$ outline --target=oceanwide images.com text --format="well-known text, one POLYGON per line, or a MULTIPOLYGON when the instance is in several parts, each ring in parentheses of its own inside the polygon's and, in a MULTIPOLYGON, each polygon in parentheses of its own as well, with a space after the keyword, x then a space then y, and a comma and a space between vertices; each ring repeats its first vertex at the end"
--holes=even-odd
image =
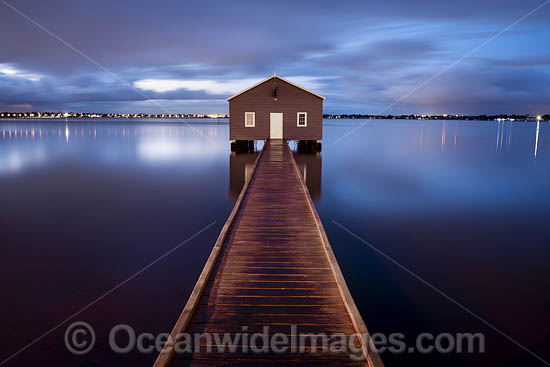
MULTIPOLYGON (((110 350, 116 353, 125 354, 134 351, 145 354, 160 353, 190 354, 199 353, 233 353, 272 354, 292 353, 311 354, 336 353, 346 355, 352 360, 364 360, 363 344, 366 351, 374 351, 381 354, 386 353, 400 354, 407 353, 419 353, 423 354, 436 353, 446 354, 455 353, 485 353, 485 336, 481 333, 442 333, 438 334, 422 333, 412 339, 401 333, 363 335, 358 333, 348 335, 341 333, 330 334, 301 332, 297 325, 289 325, 287 332, 272 333, 269 326, 252 326, 242 326, 239 333, 182 333, 173 337, 166 333, 155 335, 147 332, 137 333, 130 325, 118 324, 111 329, 108 336, 110 350)), ((91 325, 82 321, 77 321, 68 326, 65 332, 65 345, 70 352, 77 355, 83 355, 92 351, 96 341, 95 331, 91 325)))

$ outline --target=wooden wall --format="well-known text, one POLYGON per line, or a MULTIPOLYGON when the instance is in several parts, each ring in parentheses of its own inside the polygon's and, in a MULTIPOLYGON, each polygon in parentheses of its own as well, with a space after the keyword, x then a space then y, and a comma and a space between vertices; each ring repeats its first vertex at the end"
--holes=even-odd
POLYGON ((269 120, 271 113, 283 113, 283 138, 290 140, 322 140, 322 99, 290 84, 277 78, 273 78, 260 85, 230 100, 230 140, 261 140, 269 138, 270 130, 269 120), (297 127, 297 112, 308 112, 307 127, 297 127), (245 127, 245 112, 255 112, 255 127, 245 127), (273 101, 273 88, 277 88, 277 101, 273 101))

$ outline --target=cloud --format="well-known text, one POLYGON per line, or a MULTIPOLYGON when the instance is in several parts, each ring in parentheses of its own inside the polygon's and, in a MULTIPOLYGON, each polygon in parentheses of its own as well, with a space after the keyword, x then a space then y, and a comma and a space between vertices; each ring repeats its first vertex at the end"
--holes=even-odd
POLYGON ((21 110, 20 109, 24 110, 28 110, 33 108, 34 107, 30 104, 21 104, 17 105, 18 104, 14 105, 10 105, 9 107, 13 108, 17 110, 21 110))
MULTIPOLYGON (((148 79, 138 80, 133 83, 133 86, 144 91, 152 91, 156 93, 164 93, 171 92, 183 89, 190 91, 202 91, 209 94, 216 95, 231 95, 248 88, 262 80, 257 78, 246 78, 244 79, 219 81, 217 80, 188 80, 166 79, 148 79)), ((320 79, 329 79, 333 77, 298 76, 290 76, 287 79, 306 88, 319 91, 324 86, 320 79)))
POLYGON ((22 70, 18 69, 12 65, 7 63, 0 63, 0 73, 10 77, 21 78, 31 81, 39 81, 42 77, 41 75, 34 73, 29 73, 22 70))
MULTIPOLYGON (((313 91, 327 96, 325 112, 376 113, 540 4, 540 0, 499 0, 448 2, 437 0, 405 3, 401 0, 332 2, 328 0, 308 1, 281 0, 275 3, 254 1, 220 2, 214 8, 201 0, 166 0, 162 6, 150 1, 92 1, 59 0, 54 2, 20 1, 16 7, 131 85, 127 86, 6 7, 0 13, 0 30, 11 37, 0 37, 0 108, 30 104, 36 109, 64 110, 69 109, 122 112, 145 108, 149 112, 163 112, 157 105, 144 102, 151 99, 160 100, 176 112, 227 112, 227 104, 223 99, 269 76, 275 67, 278 74, 313 91), (184 102, 201 100, 202 104, 184 102), (275 18, 269 14, 285 14, 275 18)), ((460 63, 469 67, 467 72, 453 68, 387 112, 392 113, 418 113, 427 109, 443 111, 452 105, 458 113, 483 112, 535 112, 542 100, 550 101, 550 92, 540 84, 550 84, 550 52, 544 48, 548 39, 547 5, 460 63)))
POLYGON ((230 80, 223 81, 211 80, 188 80, 166 79, 148 79, 138 80, 133 83, 134 87, 142 90, 151 91, 158 93, 162 93, 185 89, 191 91, 204 91, 210 94, 230 94, 235 93, 252 85, 258 82, 260 80, 251 78, 252 79, 230 80))

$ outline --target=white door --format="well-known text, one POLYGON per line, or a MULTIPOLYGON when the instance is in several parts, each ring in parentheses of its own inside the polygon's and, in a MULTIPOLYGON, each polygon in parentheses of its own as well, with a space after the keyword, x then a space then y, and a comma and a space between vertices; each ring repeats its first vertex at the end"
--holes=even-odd
POLYGON ((282 139, 283 137, 283 113, 270 113, 270 138, 273 139, 282 139))

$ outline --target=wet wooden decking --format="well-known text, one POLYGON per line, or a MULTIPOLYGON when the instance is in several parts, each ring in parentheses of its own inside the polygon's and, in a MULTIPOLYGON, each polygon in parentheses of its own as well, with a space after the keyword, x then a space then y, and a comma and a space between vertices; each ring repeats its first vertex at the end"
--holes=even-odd
MULTIPOLYGON (((299 173, 291 151, 286 142, 279 140, 269 140, 265 145, 255 164, 253 172, 247 180, 239 198, 217 241, 197 284, 172 333, 243 333, 243 329, 250 334, 264 331, 263 326, 269 326, 269 334, 283 333, 291 340, 295 334, 342 333, 348 336, 358 332, 368 333, 350 295, 314 206, 299 173)), ((323 366, 327 365, 382 366, 378 355, 367 350, 365 345, 359 347, 359 352, 366 360, 358 361, 350 358, 349 352, 311 351, 309 346, 302 352, 276 353, 272 351, 261 353, 243 350, 241 345, 236 352, 219 351, 215 346, 208 352, 209 340, 202 340, 200 349, 189 353, 175 353, 167 349, 158 356, 155 366, 225 366, 230 365, 253 366, 323 366)))

